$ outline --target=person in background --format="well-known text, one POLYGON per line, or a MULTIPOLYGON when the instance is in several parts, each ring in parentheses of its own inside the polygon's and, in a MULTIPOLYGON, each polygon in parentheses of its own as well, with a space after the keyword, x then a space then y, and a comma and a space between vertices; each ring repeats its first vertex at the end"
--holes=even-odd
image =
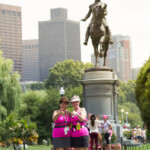
POLYGON ((88 122, 90 130, 90 134, 91 144, 91 150, 93 150, 93 145, 95 140, 95 150, 98 150, 98 135, 99 131, 98 126, 100 122, 96 117, 94 114, 92 114, 89 121, 88 122))
POLYGON ((142 132, 141 130, 142 142, 146 142, 146 130, 143 128, 142 132))
MULTIPOLYGON (((93 113, 89 113, 88 115, 87 126, 87 127, 90 135, 90 132, 89 121, 92 114, 93 113)), ((89 148, 91 145, 91 140, 89 135, 89 148)))
POLYGON ((100 122, 98 126, 99 131, 98 136, 98 140, 100 144, 101 148, 101 150, 103 150, 103 142, 102 135, 103 131, 101 127, 103 125, 101 123, 103 122, 101 121, 99 116, 96 117, 100 122))
POLYGON ((110 134, 110 130, 112 127, 110 122, 108 120, 107 122, 108 116, 104 115, 103 116, 103 120, 104 120, 101 127, 102 127, 102 128, 104 132, 104 137, 106 141, 107 146, 109 149, 110 150, 111 150, 111 145, 109 140, 110 134))
POLYGON ((69 102, 68 98, 65 96, 64 96, 59 100, 59 104, 60 108, 59 110, 55 110, 53 114, 53 117, 52 118, 54 122, 54 126, 52 134, 53 140, 53 145, 55 150, 69 150, 69 149, 71 146, 71 130, 69 124, 70 126, 70 120, 71 116, 70 112, 66 110, 68 106, 69 102))
POLYGON ((86 125, 87 119, 86 120, 87 114, 85 108, 82 108, 78 105, 80 105, 80 100, 79 96, 76 95, 71 98, 71 103, 74 108, 73 112, 71 114, 72 130, 71 147, 75 148, 73 149, 76 150, 88 150, 89 144, 89 132, 86 125))
POLYGON ((137 142, 136 136, 137 134, 137 129, 135 127, 132 131, 132 136, 134 141, 135 140, 137 142))
POLYGON ((137 125, 137 130, 136 137, 139 143, 140 142, 141 142, 142 139, 141 134, 141 129, 139 125, 137 125))

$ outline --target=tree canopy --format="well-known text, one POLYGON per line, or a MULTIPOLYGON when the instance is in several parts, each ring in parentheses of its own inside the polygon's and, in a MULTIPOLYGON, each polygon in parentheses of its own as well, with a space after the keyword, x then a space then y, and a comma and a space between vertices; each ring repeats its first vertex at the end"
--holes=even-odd
MULTIPOLYGON (((135 88, 136 84, 135 81, 131 80, 130 79, 127 83, 123 82, 120 81, 119 91, 118 100, 119 105, 118 109, 119 107, 118 113, 119 111, 119 120, 122 120, 122 116, 121 109, 124 109, 125 112, 128 112, 127 119, 128 117, 128 123, 130 123, 130 127, 133 128, 134 128, 138 125, 140 125, 140 127, 143 127, 143 123, 141 118, 139 108, 137 107, 135 93, 135 88)), ((126 121, 126 117, 124 113, 124 117, 123 119, 125 123, 126 121)))
POLYGON ((141 69, 138 75, 138 77, 136 83, 136 96, 137 104, 141 112, 141 116, 143 120, 146 125, 149 132, 150 134, 150 56, 149 58, 145 63, 141 69))
POLYGON ((61 86, 69 88, 70 87, 78 87, 80 84, 81 79, 85 69, 87 69, 93 66, 92 64, 88 63, 84 64, 83 62, 76 61, 76 62, 72 60, 66 60, 60 63, 59 61, 53 68, 52 68, 48 71, 50 71, 48 79, 45 82, 45 87, 48 88, 51 86, 56 87, 61 87, 61 86))
POLYGON ((129 102, 136 103, 135 94, 135 84, 136 86, 135 81, 131 80, 130 79, 127 83, 120 81, 119 91, 119 95, 118 100, 120 104, 122 103, 129 102))
MULTIPOLYGON (((42 138, 47 138, 51 136, 52 131, 51 124, 53 122, 52 119, 53 111, 59 109, 59 102, 60 96, 59 91, 57 88, 51 87, 50 88, 44 91, 45 90, 35 91, 29 91, 25 93, 22 94, 22 100, 21 105, 19 110, 17 110, 18 118, 19 119, 20 119, 30 120, 37 124, 37 129, 39 136, 40 140, 44 139, 42 138)), ((65 94, 69 99, 75 94, 80 96, 81 98, 81 107, 82 105, 82 86, 77 87, 68 89, 65 89, 65 94)), ((71 109, 71 105, 69 105, 70 107, 71 109)))
POLYGON ((43 82, 38 82, 36 83, 32 83, 28 85, 27 84, 27 89, 32 90, 44 90, 44 86, 43 82))
POLYGON ((4 59, 3 55, 2 57, 2 52, 0 52, 0 119, 2 116, 2 119, 6 117, 5 116, 9 115, 11 111, 13 111, 15 108, 19 107, 20 96, 21 92, 21 87, 19 82, 20 78, 20 74, 19 76, 18 72, 13 72, 13 62, 9 59, 4 59))
POLYGON ((118 109, 119 115, 119 119, 122 123, 122 120, 125 124, 127 120, 128 124, 129 123, 131 128, 133 128, 137 127, 138 124, 141 128, 143 125, 143 123, 140 116, 140 112, 138 108, 135 103, 127 102, 128 103, 119 104, 118 107, 119 111, 118 109), (122 119, 122 117, 121 109, 124 109, 124 114, 122 119), (126 116, 125 112, 128 112, 127 119, 126 121, 126 116))

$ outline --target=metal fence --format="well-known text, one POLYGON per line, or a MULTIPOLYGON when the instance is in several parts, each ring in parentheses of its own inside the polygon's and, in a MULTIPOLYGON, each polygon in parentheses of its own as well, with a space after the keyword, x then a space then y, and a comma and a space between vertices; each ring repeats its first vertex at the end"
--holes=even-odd
POLYGON ((126 145, 127 144, 122 145, 122 150, 150 150, 150 143, 143 143, 139 144, 135 145, 137 144, 131 144, 129 145, 130 144, 126 145))

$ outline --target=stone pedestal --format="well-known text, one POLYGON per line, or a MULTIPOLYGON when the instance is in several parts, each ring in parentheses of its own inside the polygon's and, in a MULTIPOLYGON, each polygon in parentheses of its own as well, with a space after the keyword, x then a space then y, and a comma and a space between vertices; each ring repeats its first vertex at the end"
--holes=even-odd
POLYGON ((85 72, 81 81, 81 82, 83 86, 83 104, 87 111, 87 113, 91 113, 96 115, 100 115, 101 120, 102 118, 102 117, 104 114, 108 116, 108 119, 112 124, 113 129, 116 134, 120 137, 121 127, 119 123, 118 122, 118 90, 119 82, 117 76, 113 71, 113 70, 107 67, 98 67, 96 68, 91 68, 87 70, 85 70, 85 72))

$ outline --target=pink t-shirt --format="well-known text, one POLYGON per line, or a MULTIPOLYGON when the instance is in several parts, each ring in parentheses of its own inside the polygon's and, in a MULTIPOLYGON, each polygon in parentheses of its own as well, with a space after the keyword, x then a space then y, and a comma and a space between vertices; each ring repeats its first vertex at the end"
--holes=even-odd
MULTIPOLYGON (((80 121, 77 116, 73 116, 72 115, 71 120, 73 126, 72 133, 72 137, 78 137, 85 136, 89 135, 89 134, 88 130, 86 126, 86 121, 85 123, 86 120, 83 122, 80 121), (81 130, 76 130, 76 127, 74 127, 78 124, 76 123, 80 123, 81 128, 79 129, 81 130)), ((80 112, 77 113, 80 115, 80 112)))
POLYGON ((59 116, 57 120, 53 123, 55 123, 52 134, 52 137, 71 137, 71 130, 69 126, 70 124, 70 120, 69 113, 65 113, 67 114, 64 116, 59 116), (65 134, 65 128, 67 128, 67 134, 65 134), (59 127, 60 125, 60 129, 59 127))

